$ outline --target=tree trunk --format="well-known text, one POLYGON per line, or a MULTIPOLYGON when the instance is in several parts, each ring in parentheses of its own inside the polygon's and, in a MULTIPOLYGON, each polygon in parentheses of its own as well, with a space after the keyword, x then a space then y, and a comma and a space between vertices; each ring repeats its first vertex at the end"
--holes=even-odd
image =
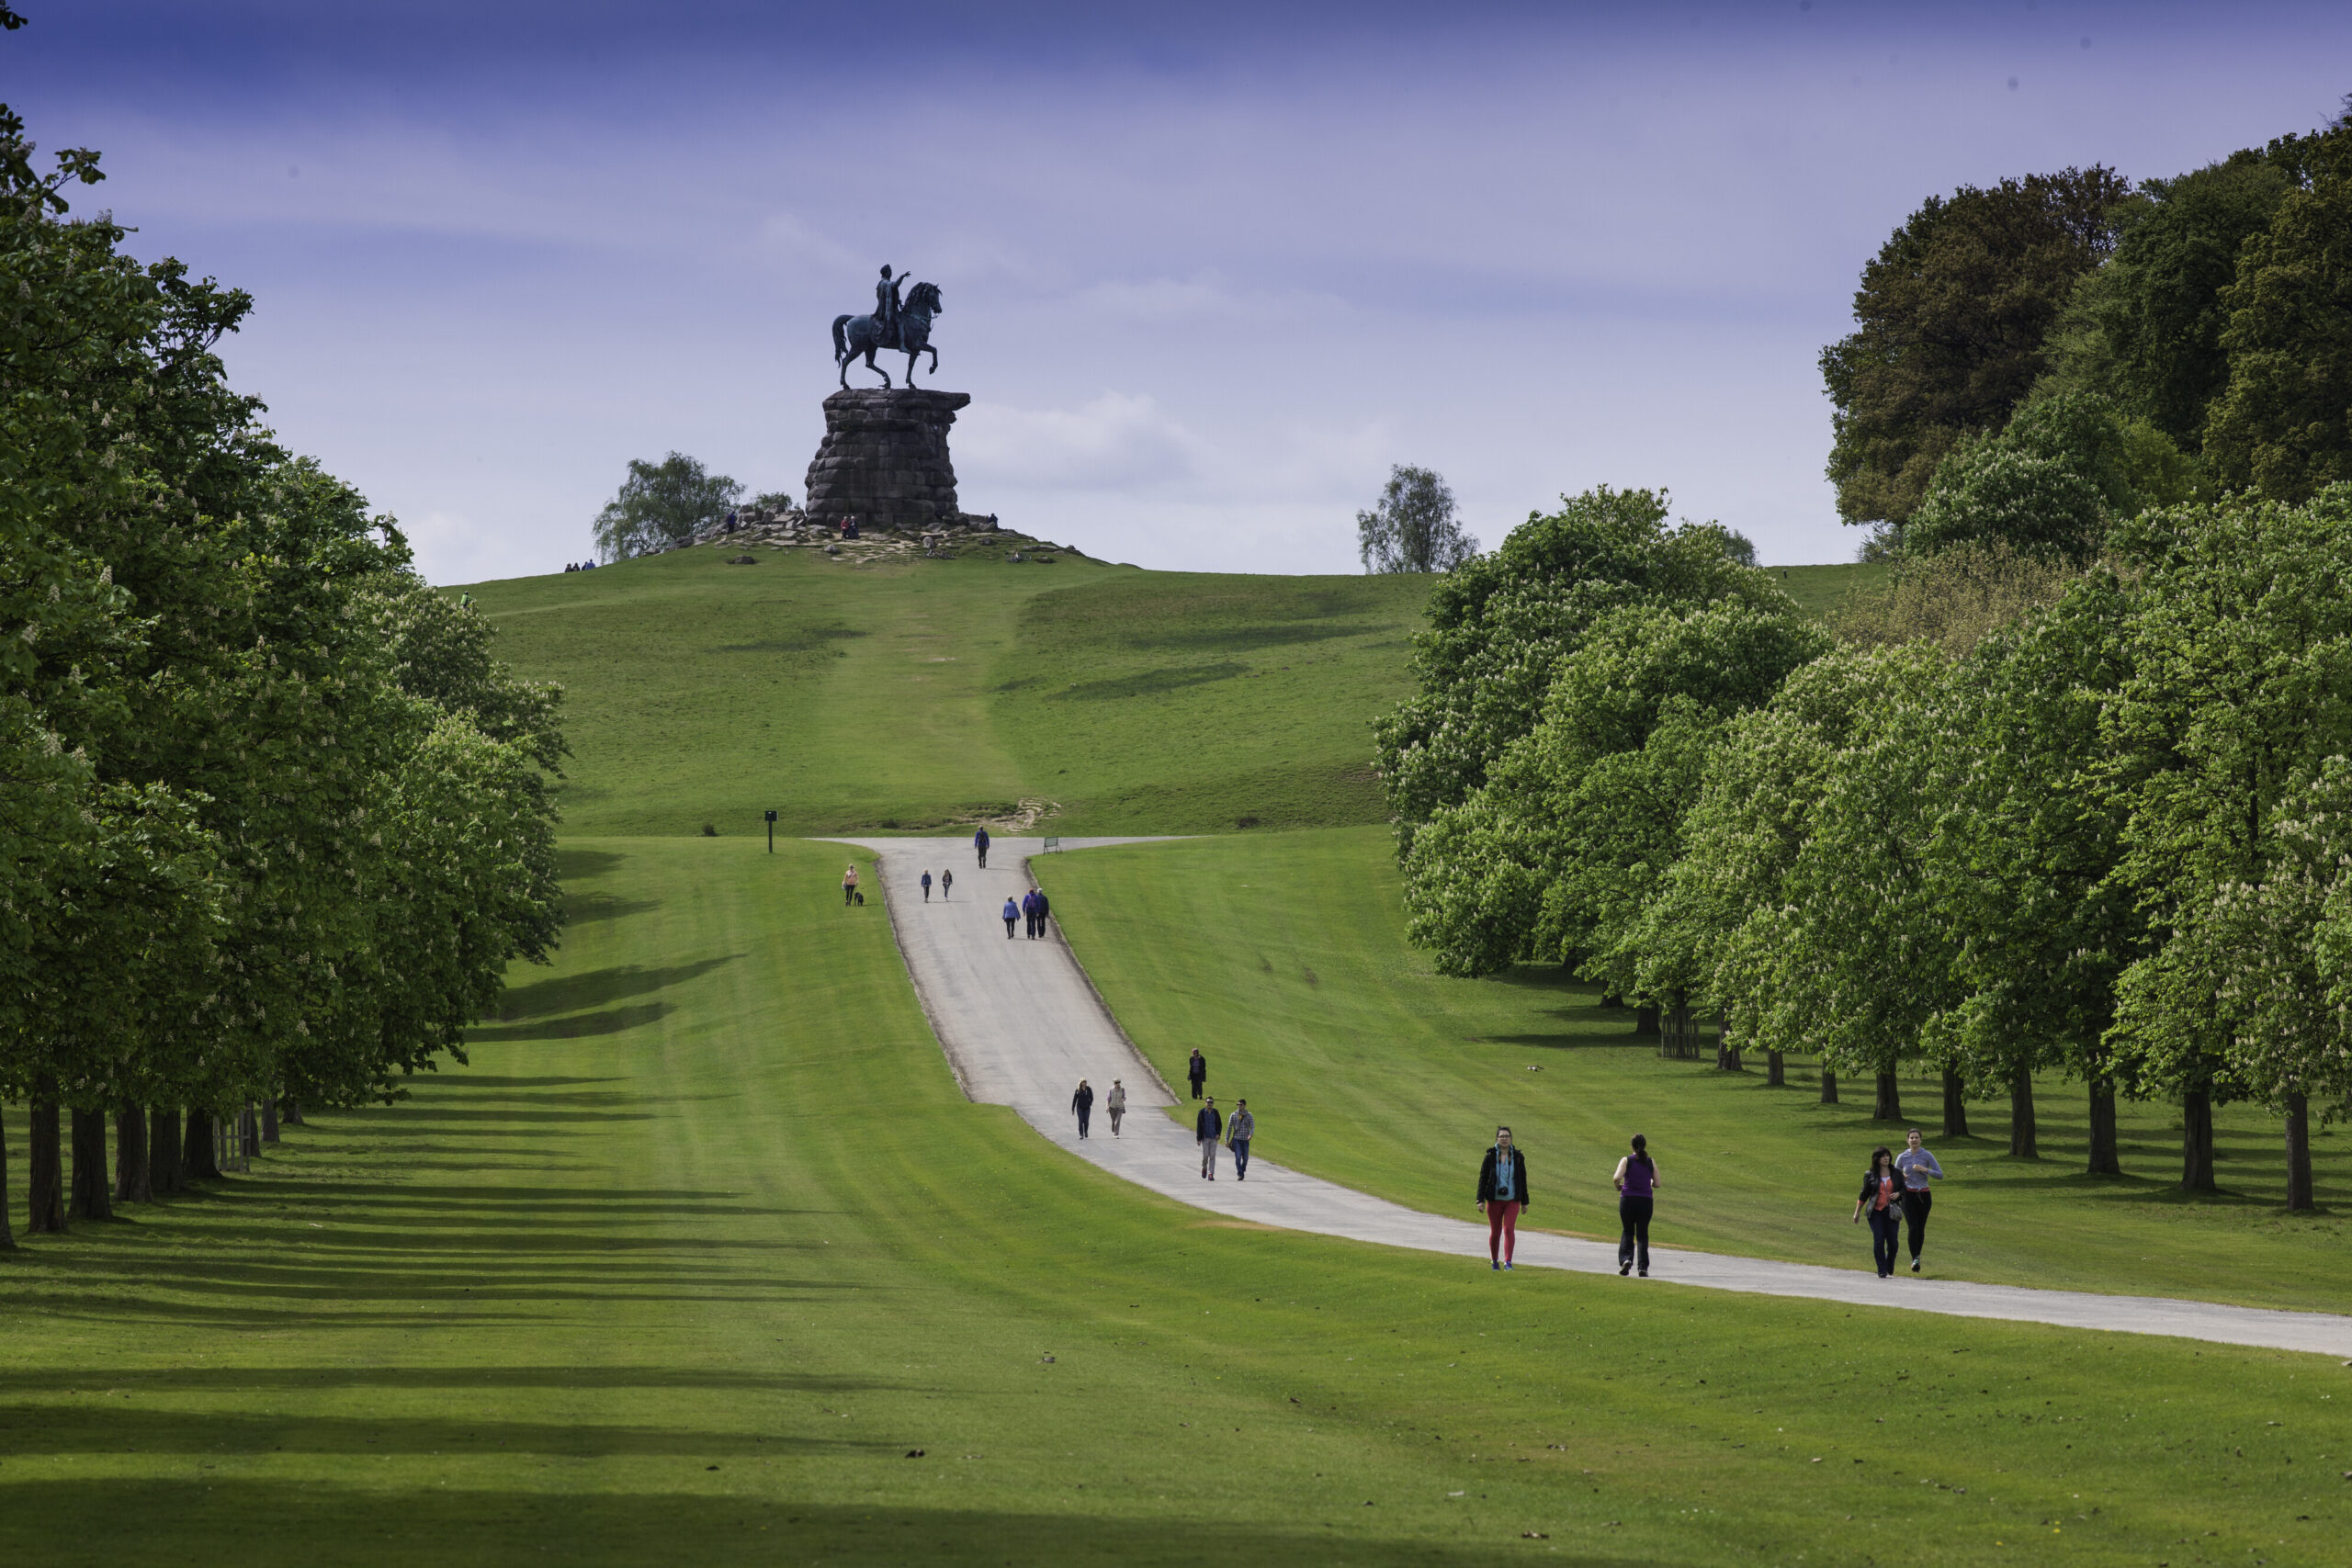
POLYGON ((1942 1071, 1942 1134, 1947 1138, 1969 1136, 1963 1079, 1947 1066, 1942 1071))
POLYGON ((1734 1072, 1745 1072, 1739 1046, 1730 1037, 1727 1015, 1719 1013, 1717 1020, 1717 1066, 1720 1070, 1734 1072))
POLYGON ((2201 1086, 2183 1092, 2183 1168, 2180 1185, 2185 1191, 2216 1191, 2212 1117, 2210 1090, 2201 1086))
POLYGON ((1785 1087, 1784 1056, 1781 1051, 1774 1049, 1768 1051, 1767 1059, 1768 1087, 1785 1087))
POLYGON ((1660 1025, 1660 1010, 1655 1005, 1644 1005, 1636 1008, 1635 1032, 1636 1035, 1659 1033, 1660 1025))
POLYGON ((143 1110, 135 1104, 127 1102, 117 1112, 116 1202, 145 1202, 153 1200, 147 1119, 143 1110))
POLYGON ((185 1190, 180 1138, 179 1114, 176 1107, 159 1106, 149 1109, 148 1154, 151 1190, 154 1194, 175 1194, 185 1190))
POLYGON ((1899 1080, 1896 1072, 1881 1070, 1876 1076, 1873 1118, 1882 1121, 1901 1122, 1903 1118, 1900 1101, 1899 1080))
POLYGON ((2010 1086, 2012 1104, 2009 1154, 2014 1157, 2038 1159, 2038 1128, 2034 1102, 2032 1077, 2029 1066, 2021 1065, 2013 1070, 2010 1086))
MULTIPOLYGON (((12 1227, 7 1216, 7 1153, 5 1117, 0 1117, 0 1251, 13 1250, 15 1247, 12 1227)), ((5 1105, 0 1103, 0 1109, 5 1109, 5 1105)))
POLYGON ((2302 1091, 2288 1094, 2284 1129, 2288 1164, 2287 1207, 2290 1212, 2307 1212, 2314 1208, 2314 1192, 2311 1154, 2307 1097, 2302 1091))
POLYGON ((1825 1064, 1819 1068, 1819 1081, 1820 1085, 1819 1102, 1826 1105, 1835 1105, 1839 1103, 1838 1084, 1836 1073, 1825 1064))
POLYGON ((235 1146, 240 1158, 241 1168, 250 1168, 250 1159, 260 1153, 260 1131, 254 1100, 247 1099, 238 1114, 236 1122, 237 1134, 235 1146))
POLYGON ((264 1098, 260 1104, 260 1140, 265 1144, 274 1144, 279 1141, 278 1100, 273 1096, 264 1098))
POLYGON ((2088 1080, 2089 1115, 2089 1157, 2086 1175, 2121 1176, 2116 1100, 2112 1080, 2101 1076, 2094 1076, 2088 1080))
POLYGON ((192 1107, 187 1112, 183 1154, 184 1181, 204 1179, 219 1179, 221 1175, 215 1150, 214 1118, 209 1111, 192 1107))
POLYGON ((28 1234, 62 1233, 66 1228, 59 1109, 54 1098, 54 1080, 43 1078, 28 1109, 28 1234))
POLYGON ((305 1125, 297 1101, 289 1099, 281 1101, 279 1109, 281 1125, 286 1126, 297 1126, 305 1125))
POLYGON ((107 1155, 107 1115, 104 1110, 75 1109, 70 1112, 73 1150, 73 1184, 69 1208, 69 1220, 99 1221, 112 1219, 111 1183, 107 1155))

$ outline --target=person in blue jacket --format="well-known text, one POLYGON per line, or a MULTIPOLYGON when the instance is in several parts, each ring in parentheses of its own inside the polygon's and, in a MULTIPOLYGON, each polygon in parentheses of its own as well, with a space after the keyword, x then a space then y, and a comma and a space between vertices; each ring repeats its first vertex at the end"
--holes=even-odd
POLYGON ((1020 918, 1020 910, 1014 900, 1008 897, 1003 906, 1001 913, 1006 929, 1008 940, 1013 939, 1015 923, 1020 918))
POLYGON ((981 869, 985 869, 990 840, 988 832, 983 826, 975 832, 974 842, 978 856, 978 863, 981 869))
POLYGON ((1038 924, 1036 906, 1037 891, 1033 887, 1022 896, 1020 906, 1024 919, 1023 935, 1031 940, 1036 937, 1038 924))
POLYGON ((1033 889, 1033 895, 1035 901, 1035 927, 1034 934, 1042 939, 1049 936, 1048 922, 1050 915, 1050 903, 1048 896, 1040 887, 1033 889))
POLYGON ((930 872, 926 870, 922 873, 920 880, 924 901, 928 903, 933 880, 930 872))

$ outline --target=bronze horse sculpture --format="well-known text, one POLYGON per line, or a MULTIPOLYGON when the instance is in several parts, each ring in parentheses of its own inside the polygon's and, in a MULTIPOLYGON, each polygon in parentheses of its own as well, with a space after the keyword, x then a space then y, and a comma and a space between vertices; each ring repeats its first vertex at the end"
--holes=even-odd
POLYGON ((899 311, 895 341, 884 323, 874 315, 841 315, 832 323, 834 355, 841 371, 841 385, 845 389, 848 365, 862 356, 867 367, 881 377, 886 389, 894 385, 888 374, 875 363, 875 354, 884 350, 904 352, 909 359, 905 379, 910 389, 913 387, 916 359, 926 351, 931 355, 930 369, 934 375, 938 367, 937 351, 927 337, 933 315, 944 312, 939 289, 930 282, 917 282, 899 311))

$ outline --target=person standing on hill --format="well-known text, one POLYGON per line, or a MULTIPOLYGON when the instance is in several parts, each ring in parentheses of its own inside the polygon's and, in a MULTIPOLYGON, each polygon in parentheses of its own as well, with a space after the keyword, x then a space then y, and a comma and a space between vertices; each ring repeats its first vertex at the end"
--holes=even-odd
POLYGON ((1477 1207, 1488 1216, 1490 1228, 1490 1269, 1511 1269, 1515 1243, 1515 1221, 1530 1202, 1528 1181, 1523 1156, 1515 1148, 1510 1130, 1505 1125, 1497 1129, 1495 1143, 1485 1155, 1478 1180, 1477 1207))
POLYGON ((1235 1166, 1237 1180, 1245 1180, 1250 1156, 1251 1140, 1254 1135, 1254 1116, 1249 1111, 1247 1099, 1237 1100, 1237 1108, 1227 1127, 1227 1140, 1235 1166))
POLYGON ((1191 1098, 1196 1100, 1203 1099, 1203 1090, 1207 1073, 1207 1065, 1204 1056, 1197 1047, 1191 1052, 1187 1075, 1191 1089, 1191 1098))
POLYGON ((933 885, 933 878, 931 873, 925 869, 922 874, 920 880, 924 901, 928 903, 933 885))
POLYGON ((942 869, 940 883, 942 901, 946 901, 952 889, 953 878, 952 869, 942 869))
POLYGON ((856 899, 858 885, 858 877, 855 864, 853 861, 847 867, 842 881, 845 907, 852 905, 856 899))
POLYGON ((1623 1276, 1638 1262, 1639 1276, 1646 1278, 1649 1271, 1649 1228, 1658 1180, 1655 1162, 1647 1153, 1645 1136, 1636 1134, 1631 1140, 1631 1152, 1621 1159, 1612 1179, 1620 1197, 1621 1237, 1619 1247, 1620 1275, 1623 1276))
POLYGON ((1080 1138, 1083 1139, 1089 1137, 1089 1124, 1095 1096, 1088 1081, 1082 1078, 1072 1100, 1072 1109, 1076 1115, 1080 1138))
POLYGON ((1014 926, 1020 916, 1020 911, 1014 901, 1008 896, 1001 912, 1009 941, 1014 937, 1014 926))
POLYGON ((1890 1150, 1883 1145, 1874 1150, 1854 1210, 1853 1222, 1858 1224, 1867 1209, 1871 1229, 1874 1264, 1880 1278, 1891 1278, 1894 1272, 1899 1239, 1899 1194, 1904 1181, 1890 1150))
POLYGON ((1944 1174, 1933 1155, 1925 1149, 1921 1132, 1915 1127, 1907 1133, 1905 1151, 1895 1156, 1895 1167, 1902 1172, 1905 1181, 1901 1201, 1907 1234, 1911 1272, 1920 1272, 1924 1234, 1933 1201, 1928 1181, 1941 1179, 1944 1174))
POLYGON ((986 868, 988 853, 990 840, 989 836, 985 827, 981 827, 975 832, 974 842, 977 852, 978 866, 982 869, 986 868))
POLYGON ((1216 1150, 1223 1129, 1223 1120, 1211 1096, 1196 1116, 1196 1136, 1201 1155, 1201 1176, 1207 1179, 1216 1180, 1216 1150))
POLYGON ((1126 1096, 1121 1080, 1114 1078, 1114 1086, 1106 1097, 1105 1106, 1115 1139, 1119 1135, 1121 1121, 1125 1111, 1126 1096))

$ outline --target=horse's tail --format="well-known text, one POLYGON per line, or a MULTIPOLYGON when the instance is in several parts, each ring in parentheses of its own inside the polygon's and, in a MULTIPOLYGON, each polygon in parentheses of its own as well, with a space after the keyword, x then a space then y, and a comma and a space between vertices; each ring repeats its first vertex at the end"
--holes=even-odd
POLYGON ((845 323, 852 319, 849 314, 835 317, 831 327, 835 358, 837 365, 842 363, 848 356, 849 352, 844 334, 845 323))

